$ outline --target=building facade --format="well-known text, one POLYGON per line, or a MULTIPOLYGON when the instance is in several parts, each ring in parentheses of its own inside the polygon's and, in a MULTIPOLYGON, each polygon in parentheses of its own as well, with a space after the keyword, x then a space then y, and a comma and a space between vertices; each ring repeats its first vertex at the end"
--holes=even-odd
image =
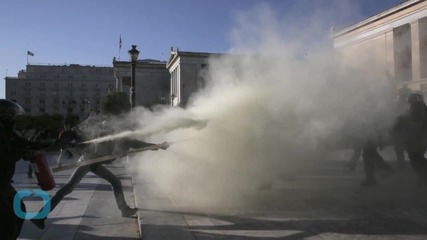
POLYGON ((68 65, 27 65, 25 70, 21 70, 16 77, 5 77, 6 93, 6 98, 16 102, 24 108, 27 114, 35 115, 46 114, 74 114, 83 117, 92 110, 97 109, 101 98, 111 91, 115 89, 115 80, 112 67, 85 66, 74 64, 68 65))
POLYGON ((423 0, 408 0, 383 12, 362 21, 340 31, 333 33, 334 47, 348 65, 357 67, 362 66, 366 67, 371 66, 368 70, 378 74, 382 74, 396 83, 397 87, 407 86, 413 90, 418 91, 422 91, 427 97, 427 1, 423 0))
POLYGON ((209 67, 209 59, 222 56, 225 54, 197 52, 185 52, 177 50, 175 51, 171 48, 169 59, 166 66, 170 74, 170 92, 169 94, 171 106, 180 106, 184 107, 186 106, 191 95, 196 92, 201 88, 205 86, 209 67))
MULTIPOLYGON (((136 106, 142 106, 149 107, 158 104, 167 104, 169 97, 168 97, 170 89, 169 82, 170 75, 166 68, 166 62, 152 59, 145 59, 136 61, 135 74, 135 98, 136 106)), ((125 92, 129 94, 131 83, 131 62, 127 61, 117 61, 114 57, 113 63, 115 82, 117 90, 125 92)))

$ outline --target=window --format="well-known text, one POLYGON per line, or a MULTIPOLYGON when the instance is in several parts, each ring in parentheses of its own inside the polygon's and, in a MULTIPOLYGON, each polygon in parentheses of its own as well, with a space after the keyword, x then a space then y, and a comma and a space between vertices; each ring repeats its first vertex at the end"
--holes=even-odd
POLYGON ((199 88, 204 88, 206 85, 206 81, 204 77, 200 77, 199 80, 199 88))
POLYGON ((427 17, 426 17, 419 20, 419 37, 420 57, 420 75, 421 79, 423 79, 427 78, 427 31, 425 30, 427 26, 427 17))
POLYGON ((127 76, 128 77, 124 77, 123 76, 122 81, 123 86, 131 86, 131 77, 127 76))
POLYGON ((45 108, 39 108, 39 112, 41 113, 45 113, 45 108))
POLYGON ((59 83, 55 82, 53 84, 54 87, 59 87, 59 83))
POLYGON ((68 75, 68 79, 73 79, 73 75, 68 75))
POLYGON ((26 82, 25 85, 26 86, 31 86, 31 83, 30 82, 26 82))
POLYGON ((394 49, 395 69, 396 77, 398 80, 403 82, 412 80, 412 65, 411 32, 411 28, 410 24, 406 24, 401 26, 394 29, 393 31, 394 45, 394 49))
POLYGON ((41 104, 45 104, 45 99, 39 99, 39 103, 41 104))
POLYGON ((11 91, 10 94, 12 95, 16 95, 16 92, 15 91, 11 91))

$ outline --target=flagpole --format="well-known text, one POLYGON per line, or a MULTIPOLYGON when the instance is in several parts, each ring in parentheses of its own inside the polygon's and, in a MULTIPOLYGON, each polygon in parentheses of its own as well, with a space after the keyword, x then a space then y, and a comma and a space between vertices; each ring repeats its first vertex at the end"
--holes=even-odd
POLYGON ((27 65, 29 65, 29 55, 27 50, 27 65))
POLYGON ((119 55, 118 58, 120 62, 121 48, 122 43, 121 36, 120 34, 119 41, 119 55))

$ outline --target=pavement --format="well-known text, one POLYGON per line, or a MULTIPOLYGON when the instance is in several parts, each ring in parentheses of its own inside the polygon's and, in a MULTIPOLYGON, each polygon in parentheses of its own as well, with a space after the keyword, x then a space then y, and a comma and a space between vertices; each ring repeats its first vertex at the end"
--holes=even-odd
MULTIPOLYGON (((180 189, 166 191, 162 191, 146 176, 140 176, 133 171, 136 204, 140 210, 138 214, 138 223, 143 240, 161 240, 171 239, 194 240, 231 239, 248 240, 269 239, 344 240, 366 239, 370 240, 427 239, 427 186, 417 186, 415 177, 408 163, 403 167, 395 168, 391 173, 378 173, 378 187, 360 187, 359 184, 363 176, 362 161, 355 172, 342 167, 350 158, 352 151, 342 151, 331 154, 324 159, 313 160, 310 167, 303 169, 293 178, 279 176, 275 181, 260 187, 254 186, 255 191, 246 195, 245 204, 233 203, 215 205, 215 200, 209 205, 200 205, 189 197, 183 199, 180 195, 180 189)), ((396 164, 392 148, 387 148, 382 154, 391 164, 396 164)))
MULTIPOLYGON (((155 240, 172 239, 189 240, 236 239, 242 240, 275 239, 293 240, 298 239, 314 240, 325 239, 355 240, 363 239, 374 240, 427 239, 427 186, 417 186, 415 177, 408 162, 404 168, 395 168, 390 174, 380 173, 378 177, 379 184, 375 187, 358 187, 363 175, 362 162, 354 172, 344 168, 343 164, 349 160, 352 151, 340 151, 322 159, 313 160, 310 166, 302 170, 293 178, 279 176, 264 186, 253 186, 256 190, 244 196, 247 200, 245 204, 234 203, 215 205, 215 198, 209 207, 189 198, 181 198, 179 189, 172 191, 162 191, 146 176, 140 176, 134 167, 128 167, 125 161, 117 161, 112 165, 106 165, 122 179, 127 200, 132 207, 133 203, 140 209, 136 218, 122 218, 115 204, 110 185, 90 173, 75 190, 49 215, 48 226, 44 231, 39 230, 26 220, 19 239, 134 239, 155 240)), ((15 178, 15 185, 18 189, 35 188, 35 179, 27 179, 25 172, 26 162, 20 161, 15 178)), ((59 187, 69 178, 71 171, 54 174, 59 187)), ((383 155, 391 164, 395 163, 391 148, 386 150, 383 155)), ((26 201, 27 209, 40 209, 40 204, 36 201, 26 201)), ((55 156, 49 156, 50 162, 54 160, 55 156)), ((57 188, 49 192, 56 192, 57 188)))
MULTIPOLYGON (((117 207, 111 187, 109 183, 93 174, 89 173, 74 190, 71 194, 67 195, 55 209, 50 213, 46 222, 46 227, 43 231, 36 227, 29 221, 25 221, 22 231, 18 239, 23 240, 31 239, 32 240, 79 240, 100 239, 117 240, 121 239, 128 240, 140 239, 140 234, 138 228, 136 217, 132 218, 123 218, 120 211, 117 207)), ((105 165, 121 179, 126 200, 132 208, 135 202, 133 194, 132 180, 128 170, 124 161, 117 160, 113 164, 105 165)), ((27 178, 27 161, 19 161, 17 167, 14 178, 14 185, 17 190, 28 189, 38 189, 36 178, 27 178)), ((57 185, 53 190, 47 191, 50 195, 54 194, 58 189, 66 183, 73 171, 73 170, 54 173, 54 178, 57 185)), ((41 208, 42 204, 39 198, 34 199, 28 198, 23 198, 28 212, 33 211, 37 211, 41 208)), ((46 153, 47 159, 51 167, 56 166, 57 153, 46 153)))

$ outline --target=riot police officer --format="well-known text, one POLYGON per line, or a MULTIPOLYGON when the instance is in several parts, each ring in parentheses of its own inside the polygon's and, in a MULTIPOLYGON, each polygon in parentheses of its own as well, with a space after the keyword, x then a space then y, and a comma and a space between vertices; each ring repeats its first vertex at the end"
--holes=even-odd
POLYGON ((406 150, 412 167, 418 178, 418 184, 423 185, 427 185, 427 160, 424 156, 427 146, 427 107, 424 102, 422 94, 416 92, 410 94, 408 98, 408 102, 410 106, 409 111, 405 114, 399 117, 393 129, 396 135, 400 138, 405 150, 406 150))

